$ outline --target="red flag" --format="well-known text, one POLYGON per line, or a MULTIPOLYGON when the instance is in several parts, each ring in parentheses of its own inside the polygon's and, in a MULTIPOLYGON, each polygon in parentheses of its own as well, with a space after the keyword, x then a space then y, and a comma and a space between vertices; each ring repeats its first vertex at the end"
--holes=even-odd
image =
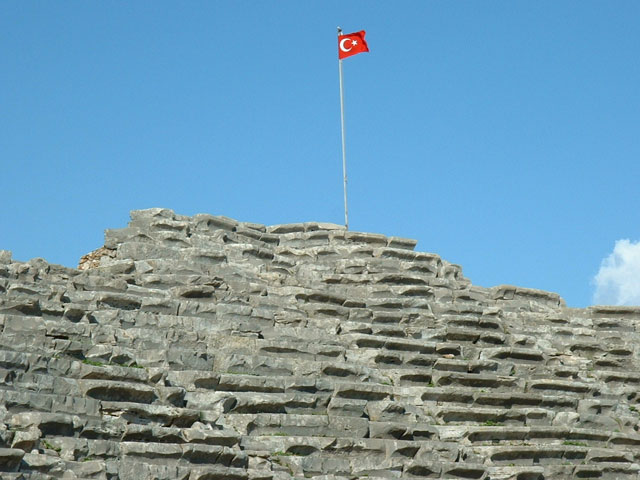
POLYGON ((367 44, 364 38, 365 36, 365 32, 363 29, 362 31, 338 36, 338 48, 339 60, 356 54, 369 51, 367 44))

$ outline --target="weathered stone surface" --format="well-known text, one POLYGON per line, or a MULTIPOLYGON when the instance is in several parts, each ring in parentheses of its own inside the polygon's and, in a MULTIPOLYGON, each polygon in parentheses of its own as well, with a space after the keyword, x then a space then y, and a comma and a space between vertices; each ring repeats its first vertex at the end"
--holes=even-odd
POLYGON ((342 226, 315 222, 267 226, 210 215, 182 216, 164 208, 132 212, 129 227, 105 232, 105 246, 81 258, 79 270, 49 264, 41 258, 17 263, 8 251, 0 251, 0 478, 250 480, 393 478, 562 479, 570 478, 635 479, 640 472, 640 307, 597 306, 570 310, 556 293, 505 285, 485 289, 471 284, 460 268, 431 253, 415 252, 416 240, 345 230, 342 226))

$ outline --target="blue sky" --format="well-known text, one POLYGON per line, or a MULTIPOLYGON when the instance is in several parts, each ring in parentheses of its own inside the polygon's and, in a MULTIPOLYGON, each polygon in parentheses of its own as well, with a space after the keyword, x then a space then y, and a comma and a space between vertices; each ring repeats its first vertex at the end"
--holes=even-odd
POLYGON ((342 176, 336 26, 348 32, 366 29, 370 51, 344 60, 350 229, 417 238, 418 250, 433 252, 463 267, 465 275, 478 285, 512 284, 558 292, 570 306, 587 306, 595 301, 640 303, 640 290, 624 299, 602 293, 600 281, 619 291, 640 278, 639 208, 640 112, 640 3, 636 1, 506 1, 483 2, 281 1, 3 2, 0 6, 0 175, 4 200, 0 215, 0 249, 11 250, 16 260, 44 257, 49 261, 74 267, 79 257, 103 244, 103 229, 125 227, 129 210, 160 206, 188 215, 205 212, 266 224, 306 221, 343 222, 342 176), (618 276, 596 277, 606 263, 618 276))

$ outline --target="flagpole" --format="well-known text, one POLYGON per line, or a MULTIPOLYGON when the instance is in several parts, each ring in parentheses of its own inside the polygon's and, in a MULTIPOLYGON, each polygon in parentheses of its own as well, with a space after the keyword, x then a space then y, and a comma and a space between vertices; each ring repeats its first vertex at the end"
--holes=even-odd
MULTIPOLYGON (((344 195, 345 224, 346 230, 349 228, 348 217, 347 190, 347 173, 346 164, 345 141, 345 132, 344 109, 343 75, 342 63, 342 59, 339 59, 340 96, 341 116, 342 151, 343 169, 344 195)), ((342 29, 338 26, 337 29, 338 36, 342 35, 342 29)))

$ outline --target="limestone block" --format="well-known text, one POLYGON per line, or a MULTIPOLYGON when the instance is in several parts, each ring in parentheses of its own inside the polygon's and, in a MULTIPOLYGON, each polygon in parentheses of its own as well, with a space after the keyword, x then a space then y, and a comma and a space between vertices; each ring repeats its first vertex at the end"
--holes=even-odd
POLYGON ((591 391, 593 387, 591 384, 583 382, 558 380, 552 379, 547 379, 543 380, 532 380, 527 383, 527 388, 533 391, 557 391, 572 394, 585 393, 591 391))
POLYGON ((488 469, 489 475, 491 479, 500 480, 515 480, 520 479, 543 480, 547 478, 544 474, 549 473, 541 466, 531 466, 514 465, 510 466, 490 466, 488 469))
POLYGON ((111 293, 101 293, 96 296, 97 308, 111 308, 119 310, 138 310, 141 306, 142 302, 140 298, 134 295, 111 293))
POLYGON ((149 209, 136 210, 130 211, 130 217, 132 222, 136 222, 140 221, 158 219, 175 219, 176 215, 174 211, 169 209, 163 208, 147 208, 149 209))
POLYGON ((192 463, 200 464, 205 463, 209 463, 212 458, 215 458, 215 464, 226 467, 241 468, 246 468, 248 463, 248 458, 246 453, 223 446, 191 443, 179 445, 182 450, 182 459, 192 463))
POLYGON ((403 403, 396 401, 382 400, 384 401, 369 401, 366 406, 366 410, 367 415, 371 421, 401 421, 414 423, 415 419, 415 416, 411 415, 403 403))
POLYGON ((35 428, 34 434, 41 435, 71 436, 82 427, 81 421, 78 416, 61 413, 37 412, 22 412, 12 416, 9 422, 14 428, 23 429, 35 428))
POLYGON ((367 400, 347 399, 332 397, 327 407, 327 411, 329 415, 336 415, 348 417, 348 416, 359 417, 365 416, 365 408, 367 404, 367 400))
POLYGON ((618 318, 626 320, 636 320, 640 319, 640 307, 636 306, 603 306, 600 305, 589 307, 586 310, 589 315, 595 318, 618 318))
POLYGON ((19 449, 9 448, 0 448, 0 471, 5 472, 13 472, 17 471, 20 464, 25 454, 23 450, 19 449))
POLYGON ((123 479, 130 480, 186 480, 190 478, 190 469, 187 467, 180 467, 173 464, 170 465, 143 463, 140 458, 126 458, 117 464, 117 470, 118 476, 123 479))
MULTIPOLYGON (((35 336, 44 336, 46 333, 45 321, 41 318, 33 316, 26 316, 6 315, 4 323, 4 335, 11 334, 35 336)), ((39 304, 36 300, 33 304, 29 301, 26 302, 21 304, 15 303, 12 308, 16 309, 27 308, 31 309, 31 305, 36 305, 39 310, 39 304)))
POLYGON ((0 265, 7 265, 11 263, 12 257, 12 252, 8 250, 0 250, 0 265))
POLYGON ((101 401, 101 414, 118 418, 122 418, 128 421, 134 420, 139 422, 148 423, 155 423, 162 426, 190 427, 195 422, 199 420, 201 414, 199 410, 195 410, 188 408, 180 408, 171 406, 159 405, 152 405, 134 402, 101 401))
POLYGON ((283 393, 286 389, 282 381, 276 378, 222 374, 218 379, 217 390, 245 392, 283 393))
POLYGON ((375 245, 386 246, 388 243, 388 239, 386 236, 379 234, 366 233, 362 232, 344 231, 344 238, 348 241, 358 243, 366 243, 371 245, 375 245))
POLYGON ((329 416, 328 434, 335 436, 346 436, 356 438, 364 438, 368 431, 368 423, 366 419, 362 418, 349 417, 329 416))
POLYGON ((491 293, 494 299, 501 300, 530 301, 554 307, 565 306, 564 300, 557 294, 534 289, 504 285, 491 288, 491 293))
POLYGON ((439 478, 441 473, 441 465, 436 461, 428 461, 413 460, 408 462, 404 462, 402 473, 410 478, 420 477, 427 478, 439 478))
POLYGON ((31 451, 35 447, 39 440, 42 435, 42 433, 36 426, 32 426, 27 429, 15 432, 11 445, 11 448, 24 450, 25 451, 31 451))
POLYGON ((195 230, 203 232, 212 232, 218 230, 233 231, 239 222, 224 216, 215 216, 207 214, 198 214, 193 217, 193 221, 195 224, 195 230))
POLYGON ((212 370, 214 357, 205 352, 180 348, 173 348, 166 352, 166 359, 171 368, 177 370, 190 370, 194 369, 208 371, 212 370))
POLYGON ((65 480, 82 479, 86 478, 97 479, 107 479, 107 469, 104 461, 100 460, 87 460, 80 462, 73 462, 67 461, 65 464, 66 471, 61 478, 65 480))
POLYGON ((230 430, 217 430, 202 428, 196 428, 194 423, 194 427, 182 429, 182 434, 185 441, 189 443, 200 443, 210 445, 217 445, 230 447, 239 443, 240 437, 234 432, 230 430))
POLYGON ((35 453, 26 453, 23 458, 25 466, 24 468, 28 471, 37 471, 49 474, 53 477, 59 476, 67 470, 65 462, 59 458, 50 456, 45 454, 35 453))
POLYGON ((391 248, 401 249, 412 250, 414 249, 418 242, 417 240, 406 238, 392 236, 388 238, 387 245, 391 248))
POLYGON ((266 231, 270 233, 277 234, 286 234, 300 232, 305 232, 305 223, 296 223, 293 224, 274 225, 267 227, 266 231))
POLYGON ((107 380, 79 380, 79 386, 84 395, 99 400, 104 400, 114 402, 131 402, 148 404, 153 402, 159 397, 153 387, 138 383, 107 380))

